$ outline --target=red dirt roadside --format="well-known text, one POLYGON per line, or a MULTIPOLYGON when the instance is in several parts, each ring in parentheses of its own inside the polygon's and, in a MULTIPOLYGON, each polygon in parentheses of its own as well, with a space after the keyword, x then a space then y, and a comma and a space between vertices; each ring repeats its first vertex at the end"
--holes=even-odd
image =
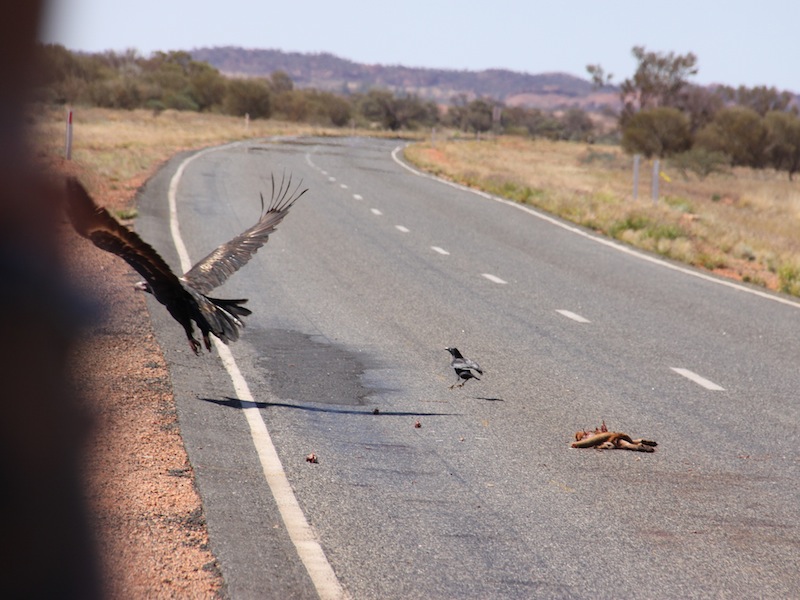
MULTIPOLYGON (((87 493, 93 517, 107 594, 109 598, 212 598, 224 596, 223 582, 215 559, 210 550, 203 509, 180 433, 168 369, 154 337, 143 294, 135 292, 132 285, 139 277, 120 259, 93 246, 65 225, 63 239, 65 257, 74 281, 103 311, 81 339, 72 371, 93 419, 92 435, 86 449, 87 493)), ((79 176, 98 202, 113 211, 132 207, 133 199, 131 192, 113 192, 74 163, 58 162, 56 171, 79 176)), ((133 190, 146 179, 140 181, 124 187, 133 190)))

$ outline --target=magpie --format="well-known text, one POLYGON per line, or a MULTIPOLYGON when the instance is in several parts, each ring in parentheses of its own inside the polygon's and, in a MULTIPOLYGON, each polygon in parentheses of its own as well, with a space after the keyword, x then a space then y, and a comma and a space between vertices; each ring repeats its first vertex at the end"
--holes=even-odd
POLYGON ((462 387, 468 380, 472 378, 480 380, 475 373, 483 375, 483 371, 477 363, 469 359, 464 357, 458 349, 453 347, 444 348, 452 355, 451 366, 454 370, 458 378, 456 382, 450 386, 450 390, 456 387, 462 387))

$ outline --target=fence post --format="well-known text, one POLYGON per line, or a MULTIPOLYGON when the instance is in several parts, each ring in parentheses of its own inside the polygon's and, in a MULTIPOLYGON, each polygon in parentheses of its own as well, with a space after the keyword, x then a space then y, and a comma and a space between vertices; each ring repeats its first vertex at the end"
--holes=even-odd
POLYGON ((641 155, 635 153, 634 157, 633 168, 633 199, 636 200, 638 199, 639 176, 641 159, 641 155))
POLYGON ((652 199, 654 203, 657 203, 659 194, 659 183, 660 165, 660 161, 656 159, 653 166, 652 185, 652 199))
POLYGON ((498 105, 494 105, 492 109, 492 130, 495 136, 497 136, 500 134, 500 130, 502 114, 502 107, 498 105))
POLYGON ((72 133, 73 123, 73 112, 71 108, 67 110, 66 140, 65 141, 65 154, 66 160, 71 160, 72 141, 73 131, 72 133))

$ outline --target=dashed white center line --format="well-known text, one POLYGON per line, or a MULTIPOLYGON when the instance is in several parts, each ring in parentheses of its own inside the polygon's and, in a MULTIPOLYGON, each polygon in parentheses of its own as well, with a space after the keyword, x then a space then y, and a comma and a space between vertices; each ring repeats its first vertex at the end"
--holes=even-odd
POLYGON ((446 250, 440 247, 436 246, 431 246, 431 249, 438 253, 442 255, 450 255, 450 253, 446 250))
POLYGON ((348 186, 346 184, 342 183, 343 184, 340 184, 341 189, 348 189, 348 186))
POLYGON ((375 208, 372 208, 370 209, 373 214, 379 216, 383 214, 379 209, 375 208))
POLYGON ((590 323, 590 321, 584 317, 573 312, 567 310, 557 309, 556 312, 570 319, 579 323, 590 323))
POLYGON ((331 182, 335 182, 336 180, 336 178, 332 176, 330 176, 329 178, 328 176, 328 181, 331 182))
POLYGON ((490 281, 491 281, 498 284, 506 284, 508 283, 504 280, 494 275, 488 273, 484 273, 481 275, 490 281))
POLYGON ((409 229, 401 225, 395 225, 395 228, 404 233, 409 233, 410 231, 409 229))
POLYGON ((353 194, 353 198, 357 200, 363 200, 363 197, 359 194, 353 194))
POLYGON ((724 391, 724 388, 713 382, 687 369, 671 367, 672 370, 705 388, 712 391, 724 391))

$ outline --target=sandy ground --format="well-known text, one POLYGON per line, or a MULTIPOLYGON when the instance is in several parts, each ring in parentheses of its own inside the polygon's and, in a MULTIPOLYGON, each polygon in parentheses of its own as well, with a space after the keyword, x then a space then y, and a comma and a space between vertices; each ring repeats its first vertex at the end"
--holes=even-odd
MULTIPOLYGON (((86 453, 87 492, 93 516, 108 598, 224 598, 224 585, 215 559, 210 550, 202 505, 180 433, 169 374, 162 353, 154 337, 143 294, 135 291, 132 284, 140 277, 120 259, 97 248, 64 225, 64 249, 76 285, 98 304, 97 319, 84 335, 77 351, 73 370, 79 387, 93 417, 93 431, 86 453)), ((94 195, 97 202, 112 209, 131 207, 131 193, 112 191, 71 163, 61 163, 57 170, 77 174, 94 195)))

